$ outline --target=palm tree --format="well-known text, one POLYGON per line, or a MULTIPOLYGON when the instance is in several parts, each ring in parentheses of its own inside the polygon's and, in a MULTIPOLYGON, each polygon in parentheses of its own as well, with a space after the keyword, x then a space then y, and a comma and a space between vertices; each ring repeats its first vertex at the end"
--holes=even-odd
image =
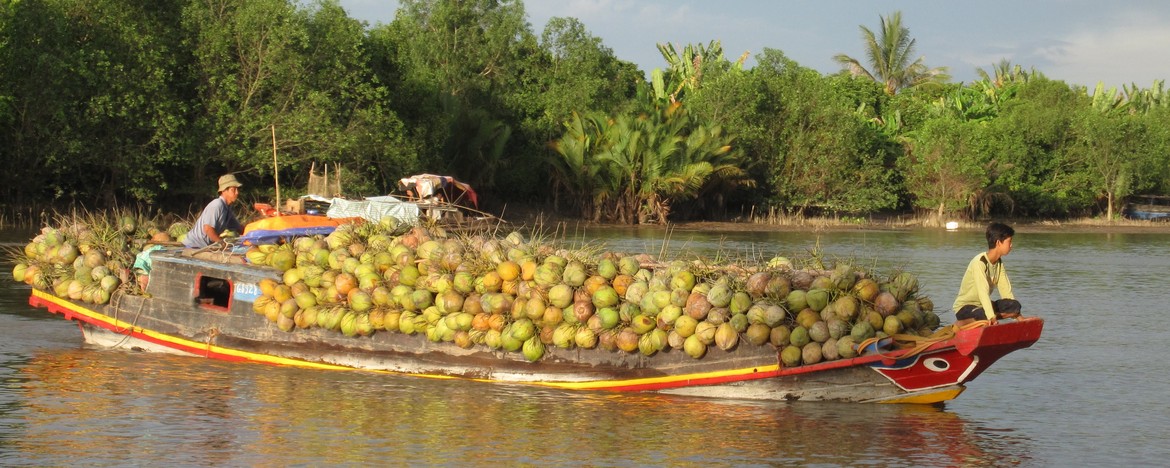
POLYGON ((950 78, 945 67, 929 68, 923 63, 924 57, 912 59, 916 41, 910 37, 908 28, 902 26, 900 10, 887 17, 881 17, 880 39, 872 31, 864 26, 860 26, 868 60, 872 68, 868 69, 856 59, 844 54, 835 55, 833 59, 855 76, 864 76, 883 84, 887 94, 892 95, 903 89, 927 85, 937 85, 947 82, 950 78))

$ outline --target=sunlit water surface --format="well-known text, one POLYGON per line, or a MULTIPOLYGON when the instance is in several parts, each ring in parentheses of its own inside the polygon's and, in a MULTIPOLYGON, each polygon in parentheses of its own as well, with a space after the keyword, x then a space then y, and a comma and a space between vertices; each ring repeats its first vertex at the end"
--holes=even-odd
MULTIPOLYGON (((1169 454, 1170 412, 1164 398, 1170 385, 1170 362, 1163 357, 1167 330, 1166 272, 1170 269, 1170 236, 1159 234, 1020 233, 1006 261, 1025 313, 1046 317, 1044 337, 1033 347, 1007 356, 976 380, 961 397, 942 408, 917 406, 719 401, 648 394, 567 392, 467 382, 226 363, 201 359, 84 347, 76 325, 27 305, 28 288, 13 283, 7 258, 0 273, 0 464, 45 466, 208 465, 286 466, 290 465, 607 466, 780 465, 979 466, 1162 465, 1169 454)), ((603 243, 615 251, 662 253, 671 258, 735 258, 806 257, 814 250, 830 261, 841 259, 885 271, 904 268, 915 273, 940 310, 949 306, 967 261, 985 245, 980 232, 901 231, 726 233, 612 229, 575 232, 565 236, 570 243, 603 243)), ((23 241, 10 232, 4 240, 23 241)))

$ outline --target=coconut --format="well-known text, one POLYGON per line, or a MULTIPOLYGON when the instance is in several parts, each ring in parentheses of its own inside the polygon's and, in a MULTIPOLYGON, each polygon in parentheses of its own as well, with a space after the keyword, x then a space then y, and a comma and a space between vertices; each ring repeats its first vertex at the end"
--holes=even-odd
POLYGON ((652 356, 664 347, 666 340, 664 335, 660 338, 656 338, 658 334, 652 333, 647 333, 640 336, 638 340, 638 349, 644 356, 652 356))
POLYGON ((707 349, 707 344, 703 343, 697 336, 692 335, 684 339, 683 348, 684 352, 689 356, 696 359, 702 358, 705 354, 707 349))
POLYGON ((852 327, 850 335, 853 341, 859 343, 874 336, 875 330, 873 326, 867 321, 857 323, 852 327))
POLYGON ((611 280, 611 285, 620 296, 625 297, 628 291, 628 288, 634 281, 633 277, 629 275, 619 274, 611 280))
POLYGON ((633 331, 631 328, 627 327, 618 332, 615 338, 615 343, 618 349, 627 352, 633 352, 639 349, 639 334, 633 331))
POLYGON ((885 318, 884 323, 882 330, 888 335, 894 335, 900 333, 903 329, 903 325, 901 321, 895 316, 892 315, 885 318))
POLYGON ((809 290, 806 295, 807 305, 810 308, 818 312, 825 308, 829 303, 831 296, 829 289, 819 288, 809 290))
POLYGON ((738 313, 732 315, 728 321, 736 331, 738 333, 743 333, 746 329, 749 324, 746 314, 742 313, 738 313))
POLYGON ((641 268, 640 262, 634 256, 629 256, 623 257, 618 261, 618 268, 620 273, 627 275, 634 276, 641 268))
POLYGON ((588 277, 585 267, 580 261, 572 261, 565 266, 562 275, 562 281, 573 288, 582 286, 588 277))
POLYGON ((846 335, 837 340, 836 345, 837 349, 837 353, 840 358, 852 358, 857 356, 857 352, 854 348, 855 342, 853 336, 846 335))
POLYGON ((574 318, 576 318, 578 323, 584 323, 589 322, 589 319, 593 317, 594 308, 592 302, 586 301, 578 301, 573 303, 572 313, 574 318))
POLYGON ((848 291, 855 285, 857 279, 857 275, 852 266, 845 263, 840 263, 835 266, 834 271, 830 274, 830 278, 837 290, 848 291))
POLYGON ((738 344, 738 334, 734 328, 730 323, 723 323, 717 327, 715 335, 715 342, 718 347, 726 351, 730 350, 738 344))
POLYGON ((673 324, 673 331, 676 332, 684 338, 686 338, 693 335, 699 322, 694 318, 688 315, 682 315, 677 318, 673 324))
POLYGON ((754 345, 762 345, 770 340, 771 328, 760 323, 749 324, 745 331, 745 339, 754 345))
POLYGON ((764 295, 769 298, 777 300, 783 300, 791 293, 791 286, 790 282, 787 278, 780 275, 775 275, 770 278, 765 288, 764 295))
POLYGON ((793 289, 785 298, 788 310, 797 311, 802 310, 808 307, 807 302, 807 291, 799 289, 793 289))
POLYGON ((582 327, 577 329, 574 335, 574 342, 579 348, 592 349, 596 347, 598 343, 598 337, 595 331, 586 327, 582 327))
POLYGON ((859 299, 866 302, 872 302, 880 291, 879 285, 873 280, 868 278, 864 278, 857 281, 852 288, 853 294, 859 299))
POLYGON ((808 328, 809 337, 815 342, 820 343, 826 342, 831 336, 828 326, 825 321, 818 321, 808 328))
POLYGON ((812 274, 804 270, 798 270, 793 272, 791 279, 791 285, 794 290, 809 290, 814 278, 812 274))
POLYGON ((684 311, 687 315, 696 320, 705 320, 710 311, 713 307, 704 294, 700 293, 693 293, 688 297, 688 302, 684 311))
POLYGON ((861 309, 860 305, 855 297, 848 295, 843 295, 833 302, 833 310, 837 318, 847 322, 851 322, 856 319, 861 309))
POLYGON ((791 367, 800 366, 803 354, 801 348, 793 345, 787 345, 781 352, 781 359, 785 367, 791 367))
POLYGON ((534 337, 524 341, 522 348, 522 353, 529 362, 534 362, 543 357, 545 350, 544 344, 539 339, 534 337))
POLYGON ((803 326, 795 326, 792 330, 788 338, 790 344, 798 347, 802 347, 811 341, 807 328, 803 326))
POLYGON ((710 346, 714 341, 714 337, 717 327, 718 326, 706 321, 696 324, 694 335, 705 344, 710 346))
POLYGON ((772 276, 767 272, 758 272, 751 275, 747 278, 745 286, 746 292, 753 298, 759 298, 764 296, 768 283, 772 276))
POLYGON ((728 321, 731 315, 728 309, 724 308, 711 308, 705 321, 715 325, 719 325, 728 321))
POLYGON ((822 344, 821 354, 826 361, 841 359, 840 358, 837 345, 837 339, 830 338, 822 344))
POLYGON ((822 318, 820 316, 817 312, 810 308, 807 308, 800 311, 797 315, 795 320, 797 324, 807 329, 822 318))
POLYGON ((618 311, 611 307, 607 307, 596 310, 595 316, 599 318, 602 329, 612 329, 621 323, 618 311))
POLYGON ((732 295, 732 299, 728 306, 728 308, 732 314, 741 313, 745 313, 753 304, 751 296, 747 293, 742 291, 738 291, 732 295))
POLYGON ((815 364, 821 362, 823 359, 822 351, 823 345, 817 342, 811 342, 802 347, 802 360, 804 364, 815 364))
POLYGON ((573 304, 574 296, 574 292, 573 287, 564 283, 559 283, 548 290, 548 303, 560 308, 565 308, 573 304))
POLYGON ((683 315, 683 311, 678 305, 671 304, 661 310, 657 315, 657 328, 665 330, 671 330, 675 322, 683 315))
POLYGON ((712 286, 706 297, 710 304, 715 307, 727 307, 731 302, 733 295, 733 291, 725 284, 720 283, 712 286))
POLYGON ((573 325, 565 323, 562 323, 554 328, 551 341, 554 346, 564 349, 571 349, 575 344, 575 336, 577 327, 573 325))
POLYGON ((639 335, 644 334, 656 328, 657 324, 657 320, 653 317, 644 315, 633 316, 630 324, 630 328, 639 335))
POLYGON ((881 292, 874 298, 874 306, 875 310, 885 317, 897 311, 900 305, 899 302, 893 294, 889 292, 881 292))
POLYGON ((592 302, 596 308, 613 307, 619 303, 619 297, 616 291, 608 285, 597 290, 592 296, 592 302))
POLYGON ((640 281, 635 281, 629 285, 624 296, 627 302, 639 304, 649 290, 648 283, 640 281))
POLYGON ((672 275, 669 285, 671 289, 680 289, 689 292, 694 288, 696 279, 692 272, 685 270, 681 270, 672 275))

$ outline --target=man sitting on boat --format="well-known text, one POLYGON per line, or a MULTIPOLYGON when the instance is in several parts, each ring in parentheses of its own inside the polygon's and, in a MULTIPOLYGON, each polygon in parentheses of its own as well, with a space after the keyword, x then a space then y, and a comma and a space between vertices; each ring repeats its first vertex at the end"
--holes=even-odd
POLYGON ((210 202, 201 213, 184 240, 184 246, 191 248, 203 248, 223 241, 223 233, 229 230, 236 233, 243 232, 243 227, 232 211, 230 205, 238 199, 239 189, 242 185, 232 173, 220 177, 218 181, 218 188, 219 196, 210 202))
POLYGON ((970 262, 963 277, 958 295, 953 306, 956 314, 957 325, 962 326, 977 320, 985 319, 993 323, 999 318, 1016 318, 1020 316, 1021 305, 1014 297, 1010 282, 1001 258, 1011 253, 1014 231, 1010 226, 1000 223, 992 223, 987 227, 985 235, 989 246, 988 251, 979 253, 970 262), (1001 299, 992 301, 991 293, 998 289, 1001 299))

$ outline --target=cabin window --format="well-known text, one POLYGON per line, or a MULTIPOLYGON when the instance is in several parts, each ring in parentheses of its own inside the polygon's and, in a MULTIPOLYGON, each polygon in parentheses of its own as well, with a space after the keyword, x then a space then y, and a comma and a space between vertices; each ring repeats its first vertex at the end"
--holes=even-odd
POLYGON ((197 304, 203 307, 227 311, 230 304, 232 287, 230 281, 225 279, 212 277, 203 275, 198 275, 197 280, 195 298, 197 304))

